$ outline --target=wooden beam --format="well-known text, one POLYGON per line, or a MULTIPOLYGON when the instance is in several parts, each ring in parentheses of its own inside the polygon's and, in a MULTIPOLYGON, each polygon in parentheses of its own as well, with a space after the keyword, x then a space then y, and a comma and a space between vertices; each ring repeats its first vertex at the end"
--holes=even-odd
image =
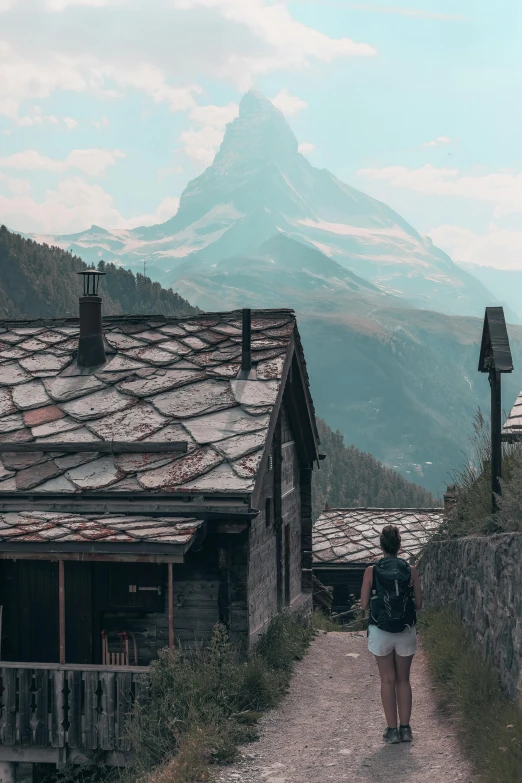
POLYGON ((25 551, 21 549, 0 552, 0 561, 5 560, 10 560, 14 561, 23 560, 66 561, 87 562, 108 562, 159 563, 181 563, 185 561, 183 555, 155 555, 103 554, 98 554, 78 552, 74 552, 66 553, 25 551))
POLYGON ((169 646, 170 650, 174 648, 174 594, 173 571, 173 565, 169 561, 168 566, 168 626, 169 646))
POLYGON ((59 559, 58 563, 59 575, 59 657, 61 666, 65 664, 65 584, 64 563, 64 559, 59 559))
POLYGON ((489 378, 491 390, 491 492, 492 512, 495 513, 498 509, 498 503, 496 497, 501 494, 501 487, 500 480, 502 473, 502 439, 501 441, 502 427, 501 392, 501 373, 493 369, 489 372, 489 378))

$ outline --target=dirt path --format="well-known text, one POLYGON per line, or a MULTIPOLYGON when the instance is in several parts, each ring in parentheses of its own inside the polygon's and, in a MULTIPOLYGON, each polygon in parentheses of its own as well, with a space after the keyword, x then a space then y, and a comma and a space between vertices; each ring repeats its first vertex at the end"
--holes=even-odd
POLYGON ((422 650, 415 656, 412 671, 414 706, 411 723, 414 736, 413 744, 385 745, 381 739, 385 724, 380 700, 378 672, 373 658, 367 649, 366 634, 328 633, 316 638, 304 660, 297 665, 289 693, 278 709, 266 715, 261 722, 260 741, 242 748, 242 758, 238 763, 219 772, 215 780, 222 783, 386 783, 474 783, 470 769, 459 748, 450 724, 437 709, 422 650))

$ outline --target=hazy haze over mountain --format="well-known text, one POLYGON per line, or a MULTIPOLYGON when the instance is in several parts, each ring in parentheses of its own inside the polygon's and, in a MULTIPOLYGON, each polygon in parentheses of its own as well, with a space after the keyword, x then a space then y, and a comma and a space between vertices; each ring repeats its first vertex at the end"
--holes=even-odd
MULTIPOLYGON (((261 244, 280 233, 316 249, 325 256, 325 277, 343 277, 340 270, 334 271, 335 263, 369 281, 384 292, 400 297, 410 305, 455 314, 482 315, 485 306, 492 303, 492 296, 479 281, 462 269, 386 205, 343 183, 328 171, 314 168, 298 150, 298 142, 283 115, 270 101, 257 91, 249 91, 241 100, 238 117, 227 126, 223 141, 211 166, 188 184, 181 197, 178 212, 165 223, 137 229, 112 231, 96 227, 79 234, 45 239, 81 255, 86 261, 112 260, 132 269, 142 266, 144 260, 152 278, 177 288, 199 306, 208 305, 208 285, 214 289, 213 268, 227 271, 230 257, 258 256, 261 244), (206 273, 209 277, 207 287, 203 280, 206 273)), ((256 299, 259 304, 269 304, 272 296, 269 292, 267 300, 256 299)), ((245 283, 238 288, 248 296, 249 288, 245 283)), ((242 263, 244 267, 257 264, 253 259, 242 263)), ((237 262, 232 262, 231 274, 235 273, 237 262)), ((225 293, 226 305, 233 302, 225 293)), ((510 312, 511 320, 519 320, 510 312)))

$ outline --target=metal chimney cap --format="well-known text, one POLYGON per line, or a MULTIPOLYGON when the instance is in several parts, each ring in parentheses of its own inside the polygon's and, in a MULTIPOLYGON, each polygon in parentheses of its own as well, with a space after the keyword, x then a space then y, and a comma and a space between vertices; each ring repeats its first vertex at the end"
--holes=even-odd
POLYGON ((94 269, 87 269, 79 272, 77 274, 83 277, 84 288, 83 295, 86 296, 97 296, 98 292, 100 277, 106 275, 106 272, 99 271, 94 269))

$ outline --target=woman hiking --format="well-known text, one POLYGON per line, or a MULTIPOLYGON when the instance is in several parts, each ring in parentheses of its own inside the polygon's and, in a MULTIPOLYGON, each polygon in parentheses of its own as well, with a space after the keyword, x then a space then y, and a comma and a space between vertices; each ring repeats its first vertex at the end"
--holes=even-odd
POLYGON ((386 743, 412 742, 410 719, 412 708, 412 694, 410 682, 410 669, 417 646, 416 629, 416 610, 422 609, 422 595, 418 572, 403 559, 398 557, 401 541, 399 530, 396 526, 388 525, 382 529, 380 540, 383 557, 365 570, 361 592, 361 609, 370 609, 368 631, 368 649, 375 656, 381 680, 381 697, 387 724, 383 738, 386 743), (397 724, 397 710, 399 717, 399 728, 397 724))

